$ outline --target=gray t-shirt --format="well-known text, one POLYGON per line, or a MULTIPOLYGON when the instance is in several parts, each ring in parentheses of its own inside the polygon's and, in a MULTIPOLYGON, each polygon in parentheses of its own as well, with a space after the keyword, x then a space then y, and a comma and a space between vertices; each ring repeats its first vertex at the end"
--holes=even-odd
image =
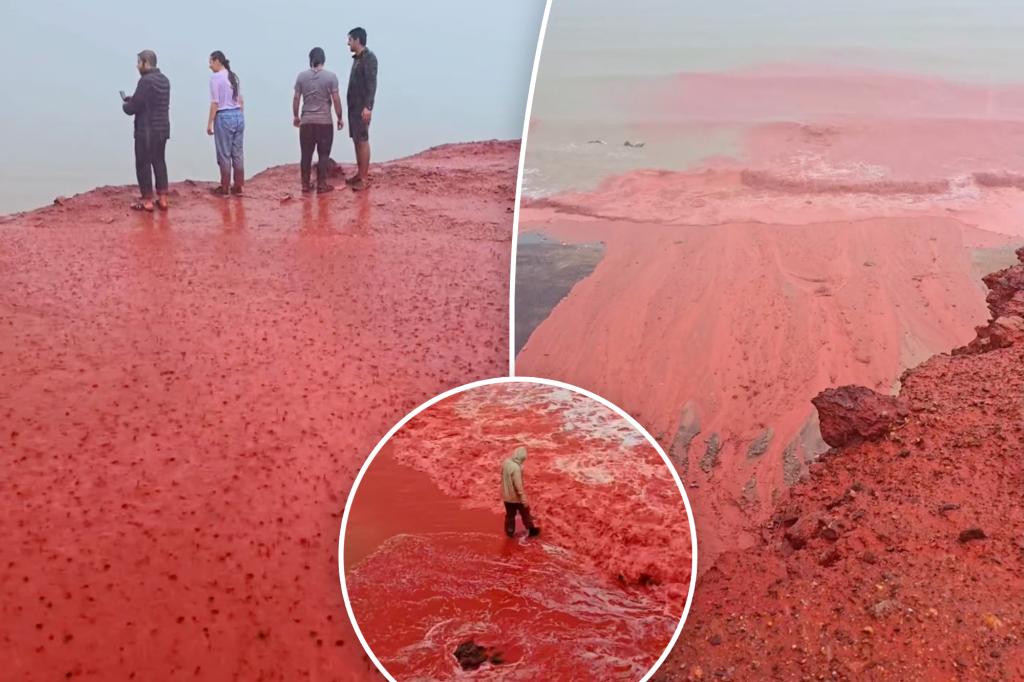
POLYGON ((337 77, 334 73, 325 69, 314 69, 310 68, 299 73, 295 85, 295 93, 302 97, 302 104, 300 124, 333 124, 331 111, 333 95, 339 92, 339 85, 337 77))

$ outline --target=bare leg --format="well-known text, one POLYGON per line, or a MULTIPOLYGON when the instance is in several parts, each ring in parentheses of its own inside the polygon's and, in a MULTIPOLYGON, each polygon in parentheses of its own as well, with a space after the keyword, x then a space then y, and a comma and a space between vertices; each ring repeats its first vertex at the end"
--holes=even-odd
POLYGON ((360 178, 364 183, 368 178, 368 172, 370 160, 370 146, 368 141, 361 141, 356 144, 356 148, 357 164, 360 178))

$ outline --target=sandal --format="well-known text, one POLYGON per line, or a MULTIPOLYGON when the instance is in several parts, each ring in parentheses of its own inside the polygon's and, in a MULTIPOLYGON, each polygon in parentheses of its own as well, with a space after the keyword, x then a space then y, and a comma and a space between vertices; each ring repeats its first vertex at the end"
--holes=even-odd
POLYGON ((152 203, 147 204, 143 201, 136 201, 130 205, 130 210, 152 212, 154 211, 154 207, 152 203))
POLYGON ((233 186, 230 189, 230 193, 233 195, 237 196, 241 196, 243 194, 243 190, 241 187, 233 186))
POLYGON ((156 207, 163 211, 167 211, 169 207, 168 200, 166 196, 158 198, 156 203, 156 207))
POLYGON ((222 196, 220 197, 229 196, 229 191, 225 190, 223 186, 217 186, 209 189, 210 193, 216 196, 222 196))
POLYGON ((345 179, 345 183, 350 186, 355 184, 360 181, 360 175, 355 175, 345 179))

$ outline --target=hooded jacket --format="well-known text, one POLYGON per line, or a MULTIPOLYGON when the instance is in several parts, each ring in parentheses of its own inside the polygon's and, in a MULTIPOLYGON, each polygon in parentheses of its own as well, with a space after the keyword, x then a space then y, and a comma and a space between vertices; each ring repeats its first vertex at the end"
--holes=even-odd
POLYGON ((526 458, 527 452, 525 447, 517 447, 513 452, 512 456, 504 460, 502 467, 502 492, 504 502, 527 504, 527 500, 523 484, 522 465, 526 458))

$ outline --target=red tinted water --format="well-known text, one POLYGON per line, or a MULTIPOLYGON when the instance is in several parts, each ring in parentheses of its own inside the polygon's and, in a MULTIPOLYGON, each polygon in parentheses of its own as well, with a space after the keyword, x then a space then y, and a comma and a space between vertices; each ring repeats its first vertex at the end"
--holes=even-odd
POLYGON ((368 469, 353 502, 346 537, 346 578, 355 616, 372 650, 396 678, 447 679, 461 673, 452 652, 468 638, 499 651, 504 663, 485 666, 473 674, 484 679, 637 679, 652 665, 667 644, 681 616, 690 568, 689 529, 681 497, 658 453, 609 409, 563 389, 505 384, 479 388, 442 401, 414 418, 391 440, 368 469), (499 468, 514 442, 530 448, 524 472, 528 496, 543 532, 541 538, 504 537, 499 468))
POLYGON ((505 372, 510 222, 518 147, 514 142, 449 146, 375 168, 377 183, 367 194, 338 191, 319 197, 299 196, 297 166, 272 169, 246 184, 246 199, 219 200, 187 182, 173 186, 171 212, 145 216, 128 210, 132 188, 106 188, 0 222, 0 500, 0 677, 7 679, 71 679, 352 680, 377 678, 345 616, 337 572, 337 535, 345 497, 362 461, 386 429, 416 404, 453 385, 505 372))

